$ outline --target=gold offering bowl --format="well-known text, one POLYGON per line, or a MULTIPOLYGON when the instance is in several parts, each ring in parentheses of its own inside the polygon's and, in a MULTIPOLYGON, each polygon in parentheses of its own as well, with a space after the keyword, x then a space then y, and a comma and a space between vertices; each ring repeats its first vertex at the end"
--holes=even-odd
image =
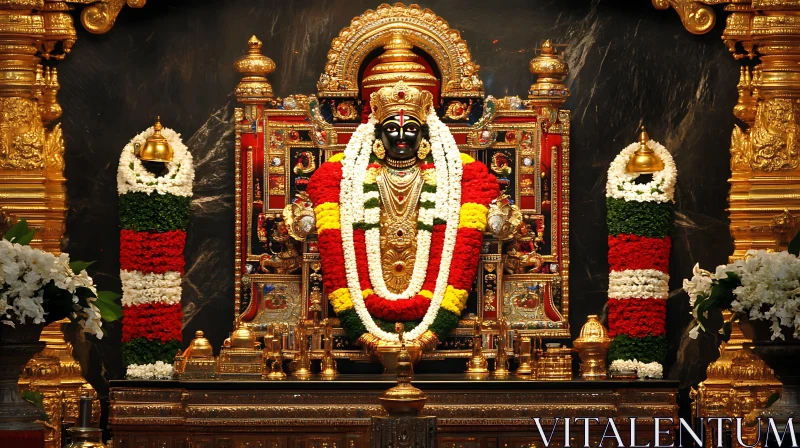
POLYGON ((379 398, 380 403, 390 415, 419 415, 424 407, 427 400, 426 395, 420 390, 408 383, 401 383, 396 386, 384 392, 379 398))
MULTIPOLYGON (((373 353, 377 356, 384 368, 384 374, 397 374, 397 360, 401 346, 399 342, 383 342, 383 341, 375 347, 373 353)), ((406 350, 409 354, 412 366, 417 364, 421 358, 423 351, 422 347, 414 341, 406 344, 406 350)))

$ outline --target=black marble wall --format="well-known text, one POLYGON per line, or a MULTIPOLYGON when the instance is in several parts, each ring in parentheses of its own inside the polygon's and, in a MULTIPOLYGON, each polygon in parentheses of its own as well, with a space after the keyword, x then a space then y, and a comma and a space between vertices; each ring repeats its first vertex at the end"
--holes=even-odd
MULTIPOLYGON (((607 273, 604 191, 606 167, 623 147, 636 140, 638 125, 645 123, 651 136, 671 149, 678 167, 677 218, 670 272, 672 276, 668 315, 670 353, 668 377, 681 380, 684 388, 703 379, 707 363, 717 356, 712 335, 691 342, 686 336, 690 309, 680 286, 696 261, 707 267, 725 262, 732 249, 726 212, 729 146, 739 69, 719 39, 722 25, 705 36, 694 36, 685 30, 674 11, 656 11, 649 1, 507 0, 493 3, 479 0, 432 0, 419 2, 445 18, 467 41, 489 95, 524 95, 533 78, 526 68, 535 48, 546 38, 568 45, 570 98, 565 107, 572 111, 571 323, 576 334, 588 314, 602 313, 606 301, 607 273)), ((63 106, 69 210, 65 248, 75 259, 96 260, 93 274, 101 288, 119 290, 116 170, 119 154, 126 142, 160 115, 165 126, 181 132, 195 159, 197 176, 186 255, 188 263, 184 285, 185 341, 202 328, 217 347, 232 329, 233 311, 234 209, 232 113, 236 103, 232 92, 239 79, 231 64, 245 52, 247 39, 254 33, 264 42, 263 51, 278 64, 270 79, 278 96, 313 92, 331 41, 353 17, 379 5, 377 0, 276 1, 270 0, 153 0, 142 9, 124 9, 111 32, 97 36, 81 31, 72 53, 58 66, 62 88, 58 98, 63 106)), ((119 348, 120 324, 109 324, 109 335, 97 344, 72 334, 85 374, 102 394, 107 393, 107 380, 124 376, 119 348)))

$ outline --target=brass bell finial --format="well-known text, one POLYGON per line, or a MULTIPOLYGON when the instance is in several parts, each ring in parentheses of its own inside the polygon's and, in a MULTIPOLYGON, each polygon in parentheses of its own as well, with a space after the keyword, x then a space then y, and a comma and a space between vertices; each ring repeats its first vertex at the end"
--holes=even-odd
POLYGON ((145 143, 140 149, 138 155, 139 159, 143 161, 156 162, 171 162, 173 159, 173 151, 165 137, 162 136, 161 131, 163 128, 160 122, 160 117, 158 117, 154 126, 154 131, 153 135, 149 137, 145 143))
POLYGON ((628 162, 626 169, 627 173, 647 174, 654 173, 664 169, 664 163, 647 144, 649 140, 649 137, 644 126, 642 126, 639 141, 639 147, 628 162))

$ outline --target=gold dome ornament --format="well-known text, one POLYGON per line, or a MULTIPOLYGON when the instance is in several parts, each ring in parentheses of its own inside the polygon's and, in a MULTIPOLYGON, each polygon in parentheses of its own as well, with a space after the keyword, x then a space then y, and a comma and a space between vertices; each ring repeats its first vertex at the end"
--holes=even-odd
POLYGON ((391 34, 384 45, 384 53, 377 57, 378 63, 366 72, 361 86, 365 90, 377 90, 383 87, 390 87, 396 82, 401 80, 410 86, 420 89, 431 89, 436 87, 438 81, 435 76, 428 72, 425 66, 419 62, 422 58, 413 52, 413 44, 401 32, 397 31, 391 34))
POLYGON ((639 141, 639 147, 628 162, 626 168, 627 173, 646 174, 651 174, 663 170, 665 166, 663 162, 648 145, 649 137, 644 126, 642 126, 639 141))
POLYGON ((191 342, 184 355, 188 358, 209 357, 213 357, 213 348, 208 340, 204 336, 204 332, 199 330, 195 334, 195 338, 191 342))
POLYGON ((158 117, 154 126, 154 132, 139 149, 137 155, 140 160, 144 162, 161 162, 165 163, 173 161, 174 152, 161 132, 163 128, 160 121, 160 117, 158 117))
POLYGON ((231 348, 252 349, 256 343, 256 336, 244 323, 240 323, 231 335, 230 340, 231 348))
POLYGON ((581 360, 581 374, 584 379, 606 379, 606 355, 611 342, 606 329, 599 320, 597 315, 589 315, 587 321, 581 329, 579 337, 572 344, 578 352, 581 360))

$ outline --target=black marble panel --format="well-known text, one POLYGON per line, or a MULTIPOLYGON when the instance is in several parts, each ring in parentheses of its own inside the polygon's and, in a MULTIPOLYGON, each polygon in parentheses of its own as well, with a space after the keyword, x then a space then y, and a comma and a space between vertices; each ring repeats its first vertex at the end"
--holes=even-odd
MULTIPOLYGON (((676 199, 677 219, 671 263, 671 297, 668 304, 669 378, 680 380, 683 389, 704 378, 706 364, 717 355, 711 335, 692 342, 688 339, 689 305, 679 286, 696 261, 707 267, 722 263, 732 251, 726 208, 730 132, 735 121, 730 111, 736 101, 738 67, 720 41, 721 23, 705 37, 687 33, 674 11, 656 11, 649 1, 532 1, 432 0, 419 2, 442 16, 466 38, 489 95, 524 95, 533 78, 526 69, 536 47, 546 38, 568 46, 570 100, 564 106, 572 111, 571 274, 570 321, 576 334, 588 314, 604 313, 608 273, 604 198, 605 170, 618 152, 637 138, 637 128, 644 123, 652 136, 673 152, 679 171, 676 199)), ((148 2, 144 9, 124 9, 110 33, 97 36, 81 31, 72 53, 58 66, 62 88, 59 99, 63 106, 69 210, 65 248, 77 259, 96 260, 93 273, 101 288, 119 290, 116 170, 119 153, 128 140, 161 116, 164 125, 181 132, 195 159, 197 173, 186 255, 188 264, 184 285, 185 340, 202 328, 217 347, 232 328, 234 239, 232 115, 236 102, 232 92, 239 79, 231 64, 246 51, 246 40, 254 33, 264 42, 263 52, 275 61, 278 69, 269 77, 278 96, 314 92, 331 40, 357 15, 378 5, 379 1, 168 0, 148 2)), ((120 325, 111 324, 108 336, 98 343, 72 333, 86 376, 105 395, 108 381, 124 375, 119 349, 120 325)))

